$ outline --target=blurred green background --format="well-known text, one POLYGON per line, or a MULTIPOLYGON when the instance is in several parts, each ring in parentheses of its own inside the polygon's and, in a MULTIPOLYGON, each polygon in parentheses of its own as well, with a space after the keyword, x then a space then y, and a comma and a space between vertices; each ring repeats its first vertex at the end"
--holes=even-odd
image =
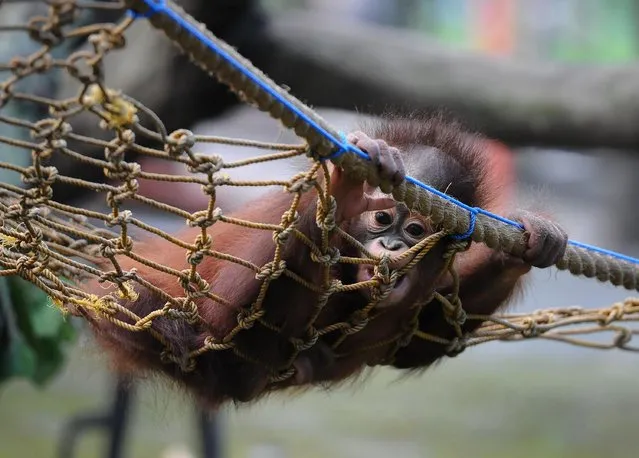
POLYGON ((621 62, 635 59, 638 51, 639 17, 639 3, 634 0, 393 0, 265 0, 264 4, 276 12, 282 9, 306 8, 349 15, 370 22, 417 30, 421 31, 444 42, 493 54, 513 54, 524 57, 587 62, 621 62))

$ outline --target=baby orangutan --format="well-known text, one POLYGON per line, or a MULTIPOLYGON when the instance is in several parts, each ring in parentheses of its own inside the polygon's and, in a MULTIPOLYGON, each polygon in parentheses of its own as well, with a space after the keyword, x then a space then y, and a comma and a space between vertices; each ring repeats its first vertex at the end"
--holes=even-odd
MULTIPOLYGON (((432 300, 434 290, 445 295, 452 289, 444 255, 451 239, 447 236, 431 248, 416 265, 396 281, 391 290, 366 317, 361 312, 371 300, 371 289, 363 288, 333 293, 320 311, 316 310, 320 294, 283 273, 269 284, 263 303, 264 316, 234 336, 232 349, 206 351, 195 358, 191 370, 184 371, 179 363, 208 339, 218 342, 246 316, 245 312, 258 297, 261 283, 252 268, 207 255, 197 269, 210 286, 211 292, 228 300, 227 306, 206 297, 196 300, 200 320, 193 324, 163 316, 154 319, 152 328, 165 338, 172 357, 172 363, 162 357, 165 346, 147 332, 131 332, 97 316, 91 321, 99 343, 107 349, 120 369, 138 374, 143 372, 162 373, 181 384, 212 408, 230 400, 241 402, 253 400, 270 391, 295 386, 337 382, 362 371, 366 366, 389 360, 397 368, 414 369, 426 367, 447 354, 446 345, 413 337, 398 349, 396 336, 415 315, 415 304, 424 304, 418 316, 420 332, 450 340, 455 335, 438 302, 432 300), (345 334, 338 329, 316 333, 336 323, 348 323, 356 332, 345 334), (291 377, 275 382, 272 375, 284 372, 291 362, 295 371, 291 377)), ((382 176, 399 185, 407 174, 471 206, 478 206, 507 216, 523 225, 528 236, 528 247, 522 259, 475 244, 455 259, 461 282, 459 294, 466 313, 490 315, 504 306, 532 266, 546 267, 555 263, 564 253, 568 236, 559 226, 535 214, 519 211, 509 212, 511 197, 503 185, 504 177, 494 169, 491 154, 486 140, 438 118, 397 118, 381 121, 366 132, 353 132, 347 139, 368 154, 382 176)), ((335 223, 361 243, 372 256, 389 256, 391 270, 403 267, 411 258, 391 261, 438 230, 429 220, 367 185, 350 179, 338 168, 331 168, 330 191, 336 203, 335 223)), ((272 261, 275 248, 272 232, 216 222, 208 231, 212 240, 212 249, 238 257, 260 267, 272 261)), ((281 252, 288 271, 314 285, 322 284, 322 265, 312 259, 310 247, 296 236, 288 236, 281 252)), ((290 205, 291 193, 278 191, 263 196, 231 217, 276 225, 290 205)), ((135 245, 137 254, 177 270, 188 269, 184 249, 159 238, 135 245)), ((319 246, 322 233, 316 222, 317 190, 301 194, 296 228, 319 246)), ((174 277, 124 258, 121 262, 126 269, 136 268, 140 276, 175 298, 184 296, 183 288, 174 277)), ((119 299, 120 304, 140 317, 162 308, 166 302, 150 289, 134 284, 139 296, 135 301, 119 299)), ((331 267, 333 276, 345 285, 369 281, 375 273, 369 264, 336 263, 331 267)), ((363 257, 357 248, 334 233, 330 240, 342 256, 363 257)), ((192 228, 177 236, 185 241, 194 240, 200 228, 192 228)), ((467 320, 463 325, 464 332, 471 332, 482 323, 467 320)), ((120 312, 115 318, 132 323, 131 319, 120 312)))

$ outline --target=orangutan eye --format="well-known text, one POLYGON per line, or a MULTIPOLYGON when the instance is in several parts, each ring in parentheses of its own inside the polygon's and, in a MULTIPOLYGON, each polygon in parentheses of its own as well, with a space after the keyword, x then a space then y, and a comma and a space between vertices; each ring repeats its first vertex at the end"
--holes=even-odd
POLYGON ((379 211, 375 213, 375 221, 379 224, 385 226, 390 225, 392 222, 392 216, 387 212, 381 211, 379 211))
POLYGON ((410 223, 405 229, 406 232, 410 235, 415 238, 420 238, 424 236, 425 232, 425 230, 423 226, 419 224, 415 223, 410 223))

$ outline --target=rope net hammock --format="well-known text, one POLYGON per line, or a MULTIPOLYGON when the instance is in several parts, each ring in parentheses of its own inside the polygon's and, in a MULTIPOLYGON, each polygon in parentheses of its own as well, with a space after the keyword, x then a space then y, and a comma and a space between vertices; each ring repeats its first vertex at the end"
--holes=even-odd
MULTIPOLYGON (((44 291, 62 311, 94 320, 107 320, 126 333, 147 333, 163 347, 162 359, 189 372, 205 352, 229 352, 251 361, 251 350, 236 343, 241 333, 280 333, 278 324, 270 321, 263 302, 270 285, 284 277, 316 293, 316 314, 308 321, 304 338, 290 338, 286 362, 269 370, 273 385, 294 375, 291 365, 298 353, 324 340, 338 356, 345 342, 383 314, 375 307, 396 280, 448 234, 469 232, 474 241, 518 255, 525 245, 519 227, 479 209, 470 209, 410 178, 395 188, 380 178, 362 154, 308 108, 279 87, 171 2, 52 0, 38 5, 0 2, 0 42, 30 44, 11 47, 13 55, 5 61, 0 54, 0 170, 0 263, 3 276, 18 275, 44 291), (148 20, 193 58, 194 62, 228 85, 246 101, 279 120, 301 137, 298 144, 276 144, 229 138, 199 136, 183 129, 168 133, 161 120, 141 102, 109 86, 110 71, 105 58, 125 46, 127 31, 136 20, 148 20), (331 195, 322 183, 327 174, 327 157, 350 174, 393 193, 393 197, 429 217, 440 229, 405 254, 414 258, 400 270, 389 269, 388 260, 372 256, 347 257, 332 249, 329 234, 334 230, 350 244, 366 251, 357 240, 332 225, 331 195), (156 322, 161 319, 183 321, 194 328, 201 325, 197 302, 205 299, 228 306, 229 300, 212 292, 212 285, 198 267, 209 256, 252 270, 261 284, 257 298, 237 315, 237 323, 223 336, 210 336, 188 351, 188 358, 177 357, 156 322), (278 222, 252 221, 228 215, 216 204, 216 189, 222 186, 245 187, 279 187, 291 197, 278 222), (227 254, 211 235, 212 226, 237 225, 268 233, 274 246, 272 259, 262 265, 227 254), (140 181, 199 184, 209 204, 192 213, 139 194, 140 181), (306 169, 285 180, 237 181, 228 177, 227 172, 252 164, 293 159, 306 160, 306 169), (322 282, 314 285, 288 269, 281 251, 289 237, 296 237, 308 247, 312 261, 322 264, 322 282), (328 320, 322 317, 322 307, 333 293, 369 287, 372 298, 365 308, 328 320), (316 220, 322 234, 320 243, 315 243, 297 228, 296 210, 305 193, 317 191, 318 209, 316 220), (140 240, 165 240, 184 253, 187 268, 180 270, 162 264, 162 252, 155 259, 139 255, 140 240), (180 219, 190 225, 192 238, 180 238, 137 217, 135 210, 145 206, 180 219), (331 266, 340 263, 365 263, 374 266, 375 275, 370 281, 344 285, 330 275, 331 266), (53 190, 60 183, 100 198, 109 209, 103 212, 59 202, 53 190), (259 148, 265 153, 246 160, 227 162, 223 157, 196 152, 203 143, 259 148), (124 300, 137 301, 136 285, 152 289, 162 300, 163 306, 141 317, 119 304, 124 300), (60 174, 51 163, 54 158, 101 171, 102 180, 89 181, 60 174), (184 175, 148 172, 129 156, 133 154, 183 165, 184 175), (67 96, 42 92, 42 81, 72 80, 75 92, 67 96), (153 284, 157 276, 172 277, 176 288, 161 290, 153 284), (88 119, 101 129, 102 137, 81 130, 88 119), (100 156, 85 153, 97 149, 104 151, 100 156), (97 282, 102 288, 86 287, 97 282)), ((516 340, 539 337, 590 347, 636 350, 630 343, 635 331, 630 325, 639 318, 639 301, 633 298, 602 309, 565 308, 496 316, 465 315, 458 297, 435 295, 456 333, 452 340, 420 333, 415 327, 420 303, 392 337, 375 345, 386 347, 385 357, 369 364, 388 364, 396 351, 412 339, 427 339, 445 346, 452 356, 466 347, 495 340, 516 340), (485 323, 475 332, 465 336, 460 325, 465 320, 480 320, 485 323), (602 332, 613 336, 606 342, 588 337, 602 332)), ((572 242, 557 268, 635 290, 637 286, 637 264, 623 256, 572 242)), ((460 242, 447 246, 447 268, 456 280, 453 265, 456 253, 467 249, 468 243, 460 242)))

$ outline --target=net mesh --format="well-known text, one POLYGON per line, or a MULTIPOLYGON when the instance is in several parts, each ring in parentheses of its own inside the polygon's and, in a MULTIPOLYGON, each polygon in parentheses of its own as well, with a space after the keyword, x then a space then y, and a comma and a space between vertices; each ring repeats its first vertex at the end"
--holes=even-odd
MULTIPOLYGON (((293 376, 292 363, 297 354, 329 335, 332 349, 339 355, 343 342, 382 315, 376 308, 400 277, 441 241, 446 233, 440 231, 422 241, 403 256, 413 258, 400 270, 389 269, 389 260, 368 254, 358 241, 334 225, 335 207, 325 183, 329 181, 327 164, 316 159, 306 143, 278 144, 239 139, 196 135, 185 129, 169 132, 151 109, 136 99, 108 85, 110 69, 105 64, 105 57, 125 47, 127 31, 134 22, 121 3, 60 0, 33 4, 0 3, 0 42, 12 43, 9 59, 0 58, 0 143, 2 179, 0 183, 0 275, 19 275, 45 291, 61 310, 93 319, 106 319, 129 333, 145 332, 166 346, 162 359, 179 363, 184 371, 192 370, 195 360, 205 352, 230 350, 246 359, 252 356, 235 344, 237 335, 259 325, 275 333, 282 331, 277 323, 270 322, 262 305, 270 284, 283 276, 317 294, 316 312, 308 321, 304 338, 290 338, 290 355, 281 366, 270 368, 273 383, 293 376), (198 347, 190 348, 188 359, 176 358, 170 345, 153 324, 160 316, 196 325, 201 319, 197 305, 203 298, 230 307, 229 298, 217 294, 200 267, 206 258, 215 258, 252 270, 262 286, 250 306, 240 311, 235 325, 221 336, 209 336, 198 347), (277 222, 253 221, 228 214, 218 204, 215 191, 222 187, 282 187, 291 197, 277 222), (270 234, 274 248, 272 258, 262 265, 225 252, 212 235, 212 228, 230 224, 270 234), (166 187, 183 184, 199 185, 207 202, 200 211, 191 212, 150 198, 140 192, 141 183, 158 183, 166 187), (362 288, 371 289, 371 299, 365 307, 318 326, 317 319, 331 294, 362 288), (281 253, 288 238, 295 237, 308 248, 312 261, 322 265, 322 282, 312 283, 289 270, 281 253), (231 177, 233 170, 265 162, 285 162, 294 159, 306 164, 304 169, 283 180, 242 181, 231 177), (142 237, 165 240, 183 252, 188 266, 180 271, 138 251, 142 237), (298 229, 298 207, 305 194, 317 191, 316 223, 322 234, 318 244, 298 229), (181 238, 136 216, 143 207, 184 221, 191 227, 190 238, 181 238), (369 281, 345 285, 331 275, 331 267, 340 263, 372 265, 376 274, 369 281), (121 305, 122 299, 137 301, 136 284, 146 287, 162 298, 163 306, 141 317, 121 305), (221 156, 197 152, 204 143, 262 150, 262 154, 229 163, 221 156), (98 209, 58 201, 53 189, 60 184, 76 187, 78 194, 90 194, 98 209), (53 164, 56 160, 98 170, 102 180, 90 181, 61 174, 53 164), (178 165, 184 173, 159 173, 146 170, 131 154, 178 165), (335 250, 330 235, 332 230, 362 253, 361 257, 345 257, 335 250), (161 289, 139 271, 156 272, 173 278, 180 291, 161 289), (64 78, 75 91, 67 96, 41 88, 64 78), (97 281, 104 289, 103 295, 85 285, 97 281), (104 21, 105 14, 116 21, 104 21)), ((391 360, 395 351, 411 339, 425 339, 445 345, 451 355, 468 346, 495 340, 516 340, 539 337, 592 347, 636 350, 631 345, 639 304, 634 298, 603 309, 568 308, 498 316, 464 315, 458 297, 435 295, 456 332, 453 340, 425 334, 416 329, 421 304, 417 303, 394 335, 373 345, 388 348, 379 364, 391 360), (472 335, 463 335, 462 319, 485 321, 472 335), (602 333, 613 333, 609 341, 588 337, 602 333)), ((467 249, 467 242, 447 245, 445 267, 457 279, 452 267, 457 252, 467 249)))

